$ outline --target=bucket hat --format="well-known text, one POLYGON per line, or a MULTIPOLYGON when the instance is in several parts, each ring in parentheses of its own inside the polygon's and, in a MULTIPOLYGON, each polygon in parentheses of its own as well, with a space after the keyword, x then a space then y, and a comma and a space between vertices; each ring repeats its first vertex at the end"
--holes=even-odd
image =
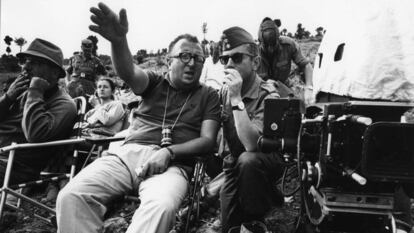
POLYGON ((52 43, 48 41, 42 39, 36 38, 29 46, 27 50, 23 52, 21 52, 16 55, 18 58, 22 58, 28 56, 32 56, 42 58, 47 60, 51 62, 58 67, 59 67, 60 71, 59 78, 62 78, 66 76, 66 73, 63 67, 63 55, 62 51, 59 47, 52 43))

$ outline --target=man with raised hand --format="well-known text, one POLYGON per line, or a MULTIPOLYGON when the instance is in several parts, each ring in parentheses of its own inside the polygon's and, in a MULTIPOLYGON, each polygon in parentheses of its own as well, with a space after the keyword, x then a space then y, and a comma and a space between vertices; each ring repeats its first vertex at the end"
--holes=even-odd
POLYGON ((109 155, 98 159, 79 173, 59 194, 57 202, 57 216, 58 232, 101 232, 107 204, 116 198, 132 192, 139 195, 141 202, 133 217, 127 232, 169 232, 174 224, 176 212, 187 193, 189 176, 196 155, 203 155, 213 150, 218 129, 220 108, 217 93, 214 89, 198 83, 205 58, 197 38, 188 34, 180 35, 170 43, 168 58, 169 72, 164 75, 142 70, 134 64, 126 38, 128 27, 126 12, 123 8, 118 16, 103 3, 99 3, 98 8, 91 8, 91 19, 96 25, 89 26, 91 30, 98 33, 112 43, 112 59, 118 74, 131 88, 134 93, 142 97, 142 101, 133 114, 137 123, 138 129, 125 139, 125 143, 115 151, 109 150, 109 155))

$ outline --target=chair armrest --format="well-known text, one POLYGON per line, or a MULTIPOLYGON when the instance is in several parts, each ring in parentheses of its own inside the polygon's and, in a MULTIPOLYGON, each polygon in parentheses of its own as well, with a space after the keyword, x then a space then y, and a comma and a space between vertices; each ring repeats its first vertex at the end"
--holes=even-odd
POLYGON ((109 143, 115 141, 121 141, 125 139, 125 136, 115 136, 113 137, 89 137, 85 138, 86 141, 95 144, 102 144, 109 143))
POLYGON ((36 143, 28 143, 14 144, 0 148, 0 153, 8 152, 9 151, 13 150, 26 149, 30 149, 44 147, 59 146, 63 145, 78 144, 83 142, 86 140, 83 138, 77 138, 75 139, 69 139, 52 141, 48 142, 36 143))

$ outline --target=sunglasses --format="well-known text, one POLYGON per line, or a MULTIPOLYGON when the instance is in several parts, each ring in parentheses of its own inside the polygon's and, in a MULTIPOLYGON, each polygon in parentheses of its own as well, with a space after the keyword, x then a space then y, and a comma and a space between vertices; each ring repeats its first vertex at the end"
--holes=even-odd
MULTIPOLYGON (((237 64, 241 63, 243 61, 244 55, 248 55, 247 54, 241 53, 237 53, 230 55, 220 56, 220 60, 221 64, 226 65, 228 62, 230 58, 231 58, 234 63, 237 64)), ((249 54, 248 56, 250 56, 249 54)))
POLYGON ((193 58, 195 63, 204 64, 205 60, 204 56, 202 56, 185 52, 182 53, 178 53, 180 54, 176 56, 170 56, 173 58, 179 58, 184 64, 188 64, 193 58))

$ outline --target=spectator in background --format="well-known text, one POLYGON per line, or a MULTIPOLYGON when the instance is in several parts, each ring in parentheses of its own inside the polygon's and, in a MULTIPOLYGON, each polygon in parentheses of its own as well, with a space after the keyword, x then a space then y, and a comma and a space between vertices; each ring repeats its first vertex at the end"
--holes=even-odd
POLYGON ((68 84, 67 86, 69 94, 73 97, 79 96, 92 95, 94 94, 96 87, 96 82, 99 75, 105 75, 106 71, 100 59, 92 54, 93 48, 93 42, 88 39, 83 39, 81 45, 82 52, 73 54, 75 55, 70 58, 69 65, 67 69, 68 77, 68 84))
MULTIPOLYGON (((47 41, 40 39, 35 39, 29 46, 27 50, 17 54, 17 57, 23 61, 23 72, 13 82, 4 94, 0 98, 0 147, 8 146, 13 142, 21 143, 32 142, 44 142, 68 138, 72 130, 76 115, 76 107, 74 101, 62 90, 58 88, 58 79, 65 77, 65 71, 62 66, 63 60, 63 55, 61 49, 55 45, 47 41)), ((10 179, 10 184, 14 184, 34 180, 39 176, 41 171, 46 167, 50 159, 54 156, 59 156, 59 149, 54 147, 52 148, 31 149, 30 151, 17 151, 10 179)), ((4 173, 6 168, 8 153, 2 153, 0 156, 0 180, 4 180, 4 173)))
POLYGON ((112 136, 121 130, 123 122, 122 120, 125 114, 124 108, 122 103, 114 99, 115 83, 111 79, 107 78, 101 78, 97 83, 97 89, 95 95, 91 96, 90 101, 94 108, 88 111, 85 115, 86 124, 84 126, 86 133, 91 136, 96 135, 112 136))
MULTIPOLYGON (((304 78, 305 86, 303 92, 305 104, 309 104, 314 102, 313 93, 312 74, 313 70, 312 66, 306 58, 302 54, 300 47, 293 39, 284 36, 280 36, 278 27, 274 21, 267 17, 265 17, 260 25, 258 34, 259 42, 259 54, 261 58, 261 61, 258 73, 264 80, 271 79, 281 82, 292 88, 292 86, 287 83, 287 80, 291 71, 291 60, 304 72, 304 78)), ((295 93, 301 95, 302 93, 295 93)))
POLYGON ((213 87, 214 89, 218 90, 222 87, 223 83, 224 71, 224 66, 219 62, 219 59, 221 47, 219 43, 212 42, 211 44, 212 50, 212 56, 210 56, 206 59, 200 79, 200 82, 204 83, 209 86, 213 87))

